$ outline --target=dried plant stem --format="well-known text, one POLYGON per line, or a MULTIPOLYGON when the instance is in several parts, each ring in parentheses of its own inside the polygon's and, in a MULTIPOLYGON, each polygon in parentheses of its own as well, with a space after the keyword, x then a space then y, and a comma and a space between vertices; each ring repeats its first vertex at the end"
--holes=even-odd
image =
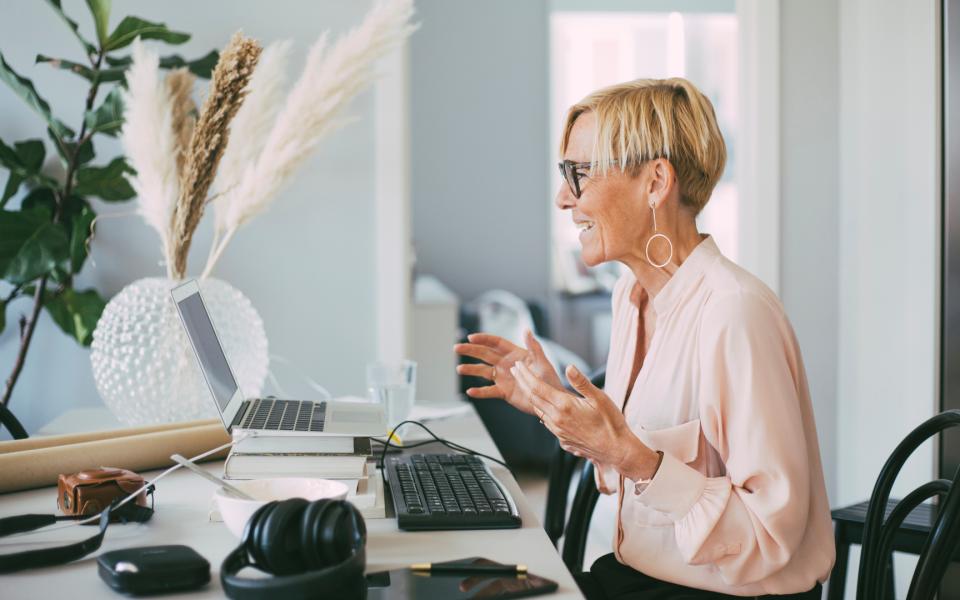
POLYGON ((176 160, 178 177, 182 179, 185 174, 186 157, 196 120, 196 105, 191 96, 196 78, 187 68, 180 68, 170 72, 165 79, 166 88, 171 100, 172 122, 171 123, 176 144, 176 160))
POLYGON ((237 32, 223 51, 212 75, 211 88, 193 132, 184 167, 184 174, 180 181, 180 191, 171 222, 171 244, 172 256, 168 257, 173 266, 174 276, 179 279, 185 275, 187 258, 193 235, 203 214, 208 192, 229 137, 229 125, 243 101, 249 81, 260 55, 261 46, 255 41, 237 32))

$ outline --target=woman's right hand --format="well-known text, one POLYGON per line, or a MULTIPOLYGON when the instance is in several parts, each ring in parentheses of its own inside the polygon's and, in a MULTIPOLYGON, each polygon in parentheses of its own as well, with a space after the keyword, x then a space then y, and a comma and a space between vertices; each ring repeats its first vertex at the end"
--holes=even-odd
POLYGON ((546 357, 542 347, 529 330, 524 335, 526 348, 520 347, 499 336, 482 333, 469 334, 468 343, 456 344, 453 349, 459 354, 479 359, 483 363, 463 364, 457 366, 458 374, 480 377, 492 381, 492 385, 470 388, 465 392, 472 398, 502 398, 517 409, 529 414, 534 414, 534 409, 529 397, 516 382, 510 370, 520 360, 544 381, 562 390, 564 387, 553 366, 546 357))

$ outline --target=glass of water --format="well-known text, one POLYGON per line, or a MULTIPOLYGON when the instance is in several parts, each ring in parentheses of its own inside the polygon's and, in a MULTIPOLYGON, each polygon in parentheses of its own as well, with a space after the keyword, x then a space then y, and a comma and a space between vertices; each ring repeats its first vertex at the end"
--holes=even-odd
POLYGON ((401 422, 407 419, 412 409, 415 397, 417 363, 409 360, 395 362, 375 362, 367 365, 366 376, 368 392, 372 401, 378 403, 383 407, 388 428, 391 429, 401 422))

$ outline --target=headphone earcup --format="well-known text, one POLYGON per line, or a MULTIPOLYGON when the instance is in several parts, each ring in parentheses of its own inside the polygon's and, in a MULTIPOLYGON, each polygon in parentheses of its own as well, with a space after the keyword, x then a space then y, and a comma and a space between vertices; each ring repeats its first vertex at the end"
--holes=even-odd
POLYGON ((263 563, 263 559, 256 541, 259 537, 259 532, 265 515, 273 510, 274 506, 280 502, 274 501, 266 504, 258 508, 251 516, 246 523, 241 540, 241 545, 250 557, 253 563, 258 565, 263 563))
POLYGON ((286 575, 300 573, 306 569, 300 549, 300 535, 296 528, 300 523, 301 515, 309 503, 299 497, 278 502, 271 510, 263 514, 254 531, 252 554, 262 569, 276 575, 286 575))
POLYGON ((301 533, 301 554, 307 569, 321 569, 329 564, 323 554, 323 548, 320 540, 323 523, 323 513, 329 509, 331 501, 326 499, 310 502, 302 514, 301 533))
POLYGON ((365 522, 359 512, 350 502, 342 501, 334 501, 334 505, 323 515, 325 519, 321 530, 320 542, 325 560, 335 564, 343 562, 355 554, 365 546, 366 536, 365 522))
POLYGON ((344 562, 362 549, 365 543, 365 527, 362 517, 352 504, 343 500, 325 500, 314 501, 305 509, 303 516, 301 544, 303 557, 307 567, 317 569, 337 565, 344 562))

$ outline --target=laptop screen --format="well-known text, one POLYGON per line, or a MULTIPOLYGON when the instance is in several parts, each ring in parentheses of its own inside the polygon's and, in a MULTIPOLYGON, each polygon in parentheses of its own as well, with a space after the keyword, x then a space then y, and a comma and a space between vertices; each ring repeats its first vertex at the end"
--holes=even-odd
POLYGON ((236 392, 238 387, 231 371, 204 304, 199 293, 193 293, 177 303, 186 330, 200 363, 203 372, 221 413, 225 410, 230 400, 236 392))

